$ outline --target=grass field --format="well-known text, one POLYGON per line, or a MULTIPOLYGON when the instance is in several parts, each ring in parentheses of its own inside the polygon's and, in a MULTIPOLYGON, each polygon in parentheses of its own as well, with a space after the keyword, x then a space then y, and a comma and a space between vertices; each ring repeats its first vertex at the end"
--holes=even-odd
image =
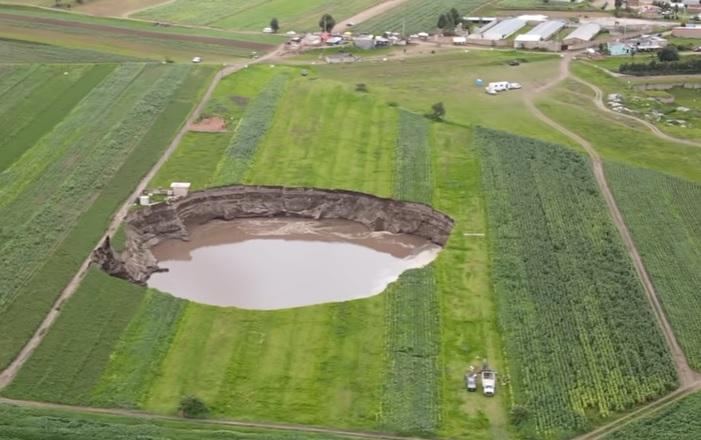
POLYGON ((439 16, 447 12, 452 8, 456 8, 462 15, 469 15, 471 11, 486 2, 482 0, 437 0, 429 2, 422 0, 406 0, 406 2, 378 16, 359 24, 356 29, 361 32, 380 33, 388 31, 410 34, 421 32, 434 32, 437 27, 439 16))
POLYGON ((563 438, 590 429, 600 420, 664 394, 675 387, 677 381, 670 354, 620 239, 609 217, 585 156, 558 146, 491 130, 480 129, 476 135, 482 156, 483 178, 487 201, 492 278, 514 395, 513 422, 523 431, 536 438, 563 438))
POLYGON ((1 150, 0 189, 0 214, 3 219, 0 243, 3 269, 0 280, 0 365, 7 365, 33 332, 61 290, 66 285, 102 234, 112 214, 131 192, 134 186, 157 159, 186 117, 213 71, 205 67, 126 64, 117 66, 104 64, 95 66, 15 66, 1 70, 0 88, 3 92, 0 109, 3 115, 13 114, 13 124, 1 124, 2 138, 12 140, 1 150))
POLYGON ((188 62, 195 56, 200 56, 207 62, 230 62, 249 57, 252 51, 263 52, 271 50, 282 41, 280 36, 225 32, 212 29, 199 29, 177 26, 156 26, 151 23, 141 21, 94 17, 57 11, 4 5, 0 7, 0 38, 29 41, 35 43, 43 43, 73 49, 79 49, 116 54, 120 56, 160 61, 165 59, 188 62))
POLYGON ((538 107, 553 119, 591 142, 603 157, 635 166, 649 168, 675 175, 690 180, 701 181, 701 156, 695 147, 662 140, 656 137, 646 128, 637 122, 624 118, 618 118, 602 112, 596 108, 588 97, 580 93, 591 94, 591 90, 573 81, 568 81, 537 101, 538 107))
POLYGON ((196 421, 175 421, 153 420, 133 417, 79 414, 65 411, 22 408, 10 405, 0 404, 0 438, 18 440, 57 440, 61 439, 82 440, 107 439, 114 440, 153 439, 188 440, 340 440, 349 438, 323 434, 301 433, 259 429, 255 430, 203 423, 196 421))
POLYGON ((626 167, 610 162, 606 169, 616 199, 638 245, 645 264, 663 304, 666 313, 691 366, 696 369, 701 369, 701 342, 698 337, 701 327, 698 311, 701 303, 698 293, 701 288, 701 275, 698 269, 701 265, 701 223, 698 211, 701 207, 701 185, 649 170, 626 167))
POLYGON ((292 2, 281 0, 239 0, 233 3, 225 0, 210 0, 204 3, 196 0, 177 0, 171 3, 135 14, 139 18, 185 24, 204 25, 225 29, 262 31, 263 28, 268 26, 272 18, 277 18, 283 31, 315 31, 319 29, 318 22, 322 14, 329 13, 339 22, 380 2, 380 0, 347 0, 342 2, 330 0, 303 0, 292 2))
POLYGON ((658 440, 693 440, 701 438, 701 420, 698 416, 701 411, 701 393, 697 392, 654 413, 628 424, 621 430, 605 436, 605 440, 635 440, 651 438, 658 440))
MULTIPOLYGON (((675 137, 696 140, 701 137, 701 89, 680 89, 684 92, 679 92, 672 88, 672 93, 679 93, 682 97, 681 101, 670 104, 662 104, 653 100, 660 91, 655 90, 645 91, 636 89, 636 86, 651 82, 697 82, 692 75, 683 81, 678 79, 659 78, 651 79, 644 77, 633 78, 633 77, 614 78, 592 66, 581 62, 577 62, 572 65, 573 73, 589 82, 599 86, 604 92, 604 101, 609 93, 617 93, 622 95, 624 105, 634 111, 634 115, 654 123, 661 130, 675 137), (680 106, 685 105, 692 110, 688 112, 676 110, 680 106), (654 110, 659 112, 663 115, 658 118, 651 112, 654 110), (683 120, 685 126, 679 125, 678 120, 683 120)), ((636 58, 636 62, 644 61, 636 58)), ((604 61, 615 59, 611 57, 604 61)))

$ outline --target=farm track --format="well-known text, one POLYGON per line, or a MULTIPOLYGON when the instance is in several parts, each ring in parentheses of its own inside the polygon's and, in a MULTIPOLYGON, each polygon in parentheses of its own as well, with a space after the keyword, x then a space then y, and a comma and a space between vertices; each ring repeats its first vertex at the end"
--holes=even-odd
MULTIPOLYGON (((647 297, 672 355, 681 386, 674 392, 596 430, 577 438, 576 440, 591 440, 598 439, 630 422, 696 391, 701 390, 701 375, 690 367, 671 327, 630 232, 618 207, 605 175, 602 158, 590 142, 550 118, 537 108, 534 102, 536 96, 560 83, 571 76, 576 80, 592 88, 596 93, 594 100, 598 103, 597 107, 609 111, 601 101, 602 93, 597 87, 570 75, 569 66, 572 59, 571 53, 561 60, 559 75, 553 80, 524 96, 525 105, 540 120, 576 142, 587 152, 591 161, 593 174, 603 196, 612 219, 619 232, 637 273, 642 283, 647 297)), ((684 142, 658 131, 661 139, 701 146, 693 141, 684 142)), ((632 118, 640 122, 646 122, 633 117, 632 118)))
POLYGON ((0 19, 19 21, 41 24, 60 26, 68 28, 77 28, 114 34, 125 35, 137 37, 145 37, 166 40, 211 44, 228 47, 267 51, 274 49, 274 45, 232 39, 180 34, 148 31, 81 22, 42 17, 28 16, 16 14, 0 13, 0 19))
MULTIPOLYGON (((383 440, 426 440, 419 437, 408 437, 372 432, 345 430, 319 427, 315 426, 279 423, 251 422, 235 420, 226 420, 205 419, 196 421, 198 423, 226 427, 234 427, 297 432, 313 434, 327 434, 351 438, 383 440)), ((173 421, 190 423, 193 421, 173 416, 163 416, 137 411, 66 405, 0 398, 0 404, 5 404, 28 408, 64 411, 85 414, 93 414, 128 417, 157 421, 173 421)))

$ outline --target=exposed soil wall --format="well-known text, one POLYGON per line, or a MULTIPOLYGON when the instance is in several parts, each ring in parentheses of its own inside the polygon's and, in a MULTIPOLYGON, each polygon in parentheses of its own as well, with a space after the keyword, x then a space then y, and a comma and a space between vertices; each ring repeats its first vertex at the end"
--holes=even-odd
POLYGON ((245 218, 287 217, 313 219, 341 219, 359 222, 371 230, 417 235, 443 247, 454 225, 453 219, 424 204, 392 200, 352 191, 281 187, 277 186, 249 186, 237 185, 194 192, 185 197, 173 201, 139 209, 128 216, 125 223, 126 243, 124 251, 119 255, 107 240, 93 253, 93 261, 110 274, 137 283, 144 284, 151 274, 159 270, 157 262, 149 249, 164 240, 175 238, 187 240, 189 236, 188 225, 202 224, 214 220, 229 220, 245 218))

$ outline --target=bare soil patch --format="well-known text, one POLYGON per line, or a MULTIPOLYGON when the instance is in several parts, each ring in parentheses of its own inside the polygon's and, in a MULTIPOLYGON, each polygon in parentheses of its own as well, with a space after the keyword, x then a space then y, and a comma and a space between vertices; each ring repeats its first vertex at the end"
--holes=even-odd
POLYGON ((190 125, 190 131, 199 132, 222 132, 226 131, 226 123, 223 118, 217 117, 211 117, 209 118, 205 118, 201 120, 190 125))

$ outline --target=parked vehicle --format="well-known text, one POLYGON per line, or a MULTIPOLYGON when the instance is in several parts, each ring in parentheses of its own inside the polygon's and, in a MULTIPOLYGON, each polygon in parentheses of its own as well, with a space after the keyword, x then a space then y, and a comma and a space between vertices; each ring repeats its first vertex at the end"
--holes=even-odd
POLYGON ((472 392, 478 391, 477 390, 477 375, 473 373, 470 373, 465 375, 465 379, 467 391, 472 392))
POLYGON ((483 393, 486 396, 491 397, 495 395, 496 387, 496 371, 486 369, 481 372, 481 378, 483 393))

